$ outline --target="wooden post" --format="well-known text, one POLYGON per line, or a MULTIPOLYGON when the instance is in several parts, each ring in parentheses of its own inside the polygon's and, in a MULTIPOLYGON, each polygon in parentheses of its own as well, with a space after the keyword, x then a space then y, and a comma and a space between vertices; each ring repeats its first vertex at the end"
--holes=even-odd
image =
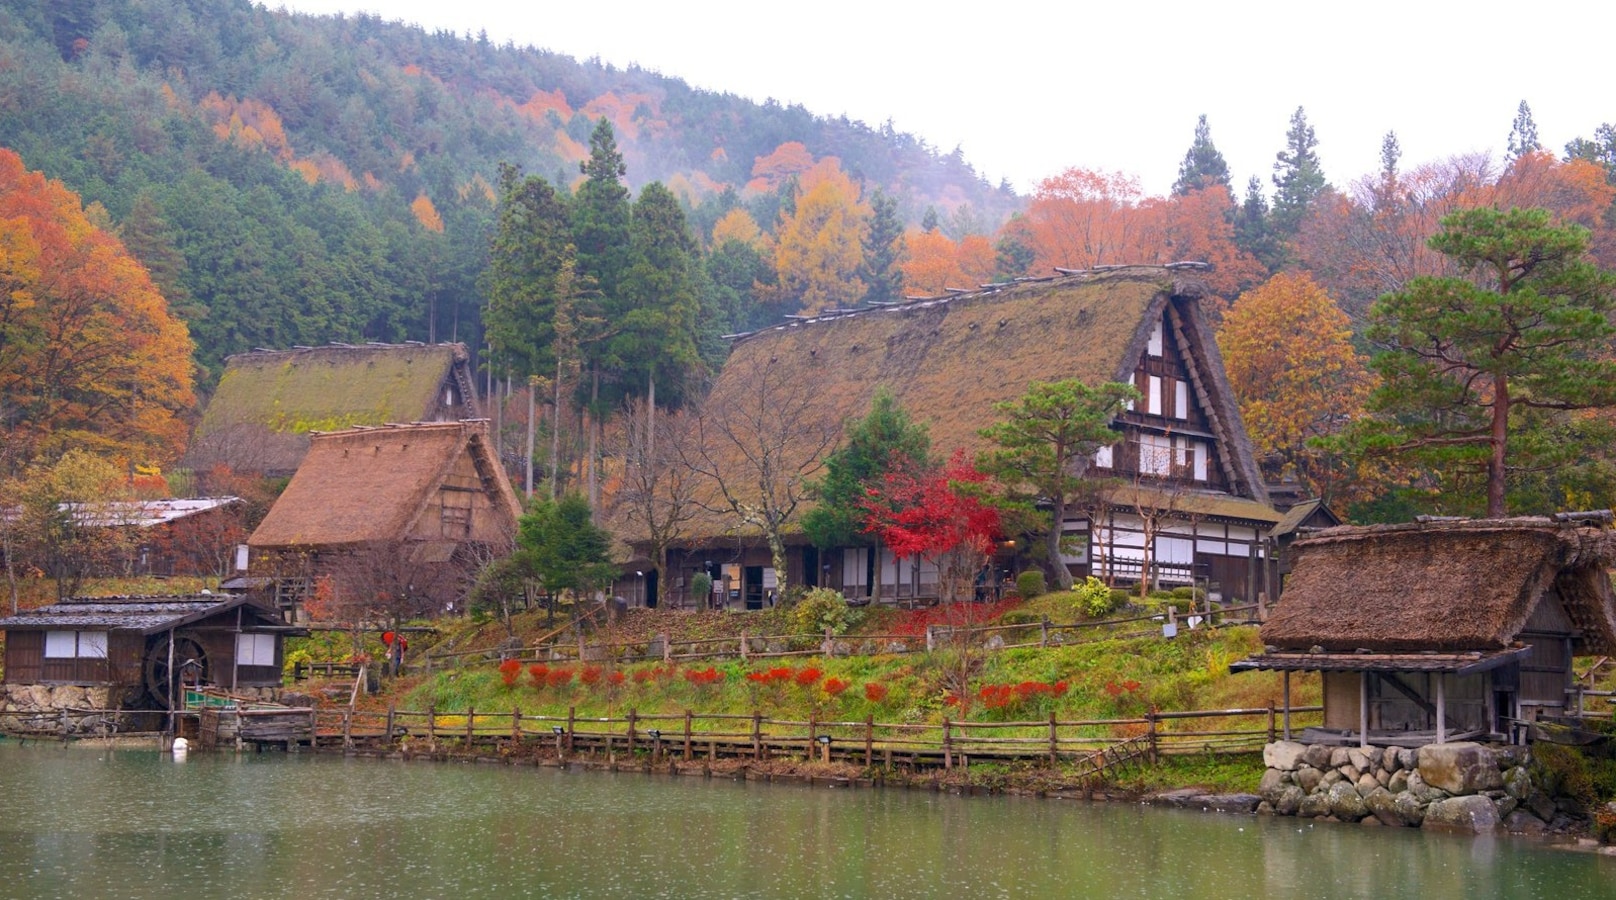
POLYGON ((754 756, 755 759, 762 759, 761 718, 761 713, 758 709, 754 711, 752 726, 752 736, 754 756))
POLYGON ((811 710, 809 715, 808 724, 808 744, 806 757, 810 760, 812 759, 813 749, 817 736, 816 712, 811 710))
POLYGON ((934 625, 927 625, 925 634, 926 642, 926 649, 928 653, 933 652, 935 648, 934 625))
POLYGON ((1369 719, 1368 706, 1368 672, 1365 670, 1360 672, 1360 713, 1359 717, 1360 733, 1360 748, 1366 748, 1368 743, 1367 736, 1369 719))
POLYGON ((1436 743, 1441 744, 1446 742, 1445 713, 1445 684, 1444 673, 1438 672, 1436 676, 1436 743))
POLYGON ((1058 742, 1057 721, 1055 713, 1051 712, 1049 716, 1049 760, 1051 764, 1055 764, 1058 759, 1058 742))
POLYGON ((351 749, 353 745, 351 736, 352 722, 354 711, 351 707, 343 711, 343 745, 344 749, 351 749))
POLYGON ((664 635, 663 646, 663 664, 671 664, 672 659, 671 646, 671 639, 666 635, 664 635))
POLYGON ((748 660, 749 654, 748 639, 745 630, 742 630, 740 637, 740 659, 744 662, 748 660))
POLYGON ((1150 760, 1153 766, 1158 762, 1158 741, 1157 720, 1155 710, 1150 710, 1145 716, 1147 723, 1147 734, 1150 760))
POLYGON ((574 748, 575 712, 575 706, 569 706, 568 713, 566 731, 566 750, 569 755, 573 752, 574 748))
POLYGON ((521 742, 520 716, 520 709, 513 707, 512 714, 512 731, 511 735, 513 742, 521 742))
POLYGON ((1271 701, 1268 706, 1267 730, 1266 739, 1268 743, 1274 743, 1276 735, 1276 712, 1274 704, 1271 701))
POLYGON ((466 733, 465 733, 467 748, 469 749, 472 743, 474 734, 475 711, 474 707, 469 707, 468 710, 466 724, 466 733))
POLYGON ((1265 623, 1268 617, 1266 592, 1259 592, 1257 596, 1257 618, 1260 623, 1265 623))
POLYGON ((873 714, 866 717, 865 730, 865 766, 870 768, 873 764, 873 714))
POLYGON ((951 734, 952 722, 946 717, 943 722, 942 731, 943 729, 942 744, 945 766, 945 771, 951 770, 952 766, 952 743, 951 734))
POLYGON ((318 717, 317 710, 311 708, 310 713, 310 746, 311 750, 317 749, 318 717))
POLYGON ((1050 621, 1046 615, 1041 620, 1041 630, 1040 647, 1047 648, 1049 641, 1049 635, 1050 621))
POLYGON ((1283 739, 1287 741, 1291 740, 1291 673, 1289 669, 1283 672, 1283 739))
POLYGON ((427 711, 427 717, 429 745, 435 749, 435 724, 436 720, 435 711, 435 705, 429 705, 427 711))
POLYGON ((684 719, 684 746, 683 753, 685 761, 689 762, 692 758, 692 719, 693 715, 691 711, 686 709, 684 719))
POLYGON ((385 742, 392 743, 395 724, 395 703, 390 700, 387 714, 386 725, 385 742))
POLYGON ((634 747, 636 732, 637 711, 633 708, 628 711, 627 722, 627 753, 632 754, 634 747))

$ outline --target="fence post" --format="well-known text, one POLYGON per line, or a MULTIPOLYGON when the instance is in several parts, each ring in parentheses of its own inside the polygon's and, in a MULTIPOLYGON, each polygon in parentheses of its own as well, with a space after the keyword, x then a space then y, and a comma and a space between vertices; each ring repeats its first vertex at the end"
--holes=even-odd
POLYGON ((870 768, 873 764, 873 715, 868 715, 866 719, 865 728, 865 766, 870 768))
POLYGON ((935 648, 934 625, 927 625, 925 634, 926 642, 926 649, 928 653, 932 653, 935 648))
POLYGON ((1272 744, 1275 740, 1276 734, 1276 712, 1274 703, 1271 700, 1268 705, 1267 732, 1267 742, 1272 744))
POLYGON ((754 758, 758 759, 762 759, 761 721, 761 710, 754 710, 752 726, 752 738, 753 742, 754 758))
POLYGON ((685 761, 690 761, 692 757, 692 713, 690 709, 685 710, 684 725, 684 747, 683 752, 685 761))
POLYGON ((815 710, 810 710, 808 721, 808 731, 807 746, 805 755, 808 760, 812 761, 812 755, 817 736, 817 714, 815 710))
POLYGON ((395 721, 395 704, 390 700, 387 714, 386 725, 385 742, 392 743, 395 721))
POLYGON ((1041 633, 1040 646, 1047 649, 1049 641, 1049 633, 1050 621, 1047 616, 1041 618, 1041 633))
POLYGON ((513 706, 512 715, 512 741, 519 743, 521 740, 520 717, 520 709, 513 706))
POLYGON ((833 630, 828 627, 824 629, 824 640, 822 646, 822 651, 827 658, 834 658, 834 637, 833 630))
POLYGON ((671 637, 665 637, 663 644, 663 664, 671 664, 672 657, 671 648, 671 637))
POLYGON ((1056 763, 1058 758, 1058 750, 1057 721, 1055 713, 1051 712, 1049 718, 1049 760, 1052 765, 1056 763))
POLYGON ((749 656, 748 638, 745 630, 742 630, 740 637, 740 659, 744 662, 748 660, 749 656))
POLYGON ((1267 601, 1265 592, 1260 592, 1257 594, 1256 611, 1258 621, 1262 623, 1267 621, 1267 601))
POLYGON ((472 743, 474 734, 475 707, 468 707, 466 730, 466 738, 467 748, 469 749, 472 743))
POLYGON ((575 708, 575 707, 569 705, 566 730, 566 752, 570 755, 574 749, 575 708))
POLYGON ((632 755, 634 748, 635 735, 636 731, 637 712, 635 708, 630 708, 627 717, 627 748, 626 752, 632 755))
POLYGON ((436 720, 435 711, 435 704, 429 704, 427 711, 428 737, 430 746, 435 750, 435 724, 436 720))
POLYGON ((1149 746, 1149 754, 1152 765, 1158 763, 1158 737, 1156 712, 1153 710, 1146 713, 1147 727, 1147 734, 1149 746))
POLYGON ((345 749, 351 749, 353 745, 351 736, 352 722, 354 714, 354 710, 350 708, 343 711, 343 745, 345 749))
POLYGON ((952 746, 951 731, 952 723, 948 718, 944 718, 943 725, 942 745, 945 765, 945 771, 951 770, 952 766, 952 746))

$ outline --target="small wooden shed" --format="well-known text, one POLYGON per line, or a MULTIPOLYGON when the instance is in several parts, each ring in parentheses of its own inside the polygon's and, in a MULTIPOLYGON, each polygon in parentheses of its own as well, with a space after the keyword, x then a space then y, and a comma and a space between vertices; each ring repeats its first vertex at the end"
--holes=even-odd
POLYGON ((1314 736, 1361 743, 1414 745, 1463 739, 1506 740, 1516 723, 1567 714, 1573 655, 1616 653, 1616 606, 1608 571, 1616 553, 1616 535, 1605 527, 1536 517, 1331 528, 1293 544, 1294 566, 1276 610, 1260 631, 1266 651, 1233 664, 1233 670, 1318 671, 1323 675, 1325 728, 1314 736))
POLYGON ((207 595, 74 598, 0 619, 6 638, 5 666, 0 681, 7 709, 47 706, 56 695, 108 709, 168 709, 171 698, 177 702, 182 670, 186 684, 208 685, 270 699, 282 685, 283 639, 289 634, 307 631, 287 625, 277 612, 238 596, 207 595), (92 689, 74 692, 52 691, 60 686, 92 689))

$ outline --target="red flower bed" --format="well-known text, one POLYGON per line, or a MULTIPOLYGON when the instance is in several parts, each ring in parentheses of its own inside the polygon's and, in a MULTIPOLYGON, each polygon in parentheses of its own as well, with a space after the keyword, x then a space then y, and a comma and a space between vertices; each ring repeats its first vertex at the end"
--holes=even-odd
POLYGON ((826 693, 833 697, 839 696, 850 686, 850 682, 838 678, 832 677, 825 681, 823 687, 826 693))
POLYGON ((697 687, 705 687, 724 681, 725 675, 711 666, 704 670, 696 669, 686 669, 683 673, 684 680, 697 687))
POLYGON ((980 626, 992 622, 1002 615, 1022 605, 1022 600, 1011 598, 988 603, 955 603, 911 610, 902 612, 891 627, 891 633, 904 637, 916 638, 924 636, 929 625, 940 625, 958 627, 980 626))
POLYGON ((864 690, 865 697, 869 701, 878 703, 884 701, 890 692, 886 685, 876 682, 866 683, 864 690))
POLYGON ((1016 709, 1039 696, 1059 697, 1065 695, 1070 685, 1065 680, 1048 683, 1025 681, 1018 684, 985 684, 979 689, 977 697, 988 710, 1016 709))
POLYGON ((807 667, 796 672, 794 679, 799 686, 806 687, 811 687, 819 681, 823 674, 821 670, 815 667, 807 667))
POLYGON ((596 665, 585 665, 578 671, 578 679, 584 686, 594 686, 600 681, 604 673, 603 667, 596 665))
POLYGON ((498 669, 505 686, 513 689, 521 673, 522 667, 521 661, 514 659, 507 659, 499 665, 498 669))
POLYGON ((559 667, 549 671, 546 676, 546 685, 553 687, 558 687, 570 684, 573 678, 574 674, 573 670, 559 667))
POLYGON ((788 667, 777 667, 769 669, 750 672, 746 674, 747 680, 756 684, 765 685, 776 682, 790 681, 795 673, 788 667))
POLYGON ((614 687, 621 686, 625 680, 625 676, 623 672, 619 671, 613 671, 608 677, 609 684, 614 687))
POLYGON ((528 668, 528 672, 533 681, 536 688, 542 687, 550 670, 546 664, 539 663, 533 665, 528 668))

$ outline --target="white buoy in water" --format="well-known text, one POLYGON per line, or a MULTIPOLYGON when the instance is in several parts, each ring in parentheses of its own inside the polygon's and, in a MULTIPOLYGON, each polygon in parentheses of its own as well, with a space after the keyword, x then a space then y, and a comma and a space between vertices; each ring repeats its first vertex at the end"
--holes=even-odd
POLYGON ((172 745, 172 754, 177 759, 183 759, 188 755, 189 743, 186 738, 180 737, 175 739, 172 745))

